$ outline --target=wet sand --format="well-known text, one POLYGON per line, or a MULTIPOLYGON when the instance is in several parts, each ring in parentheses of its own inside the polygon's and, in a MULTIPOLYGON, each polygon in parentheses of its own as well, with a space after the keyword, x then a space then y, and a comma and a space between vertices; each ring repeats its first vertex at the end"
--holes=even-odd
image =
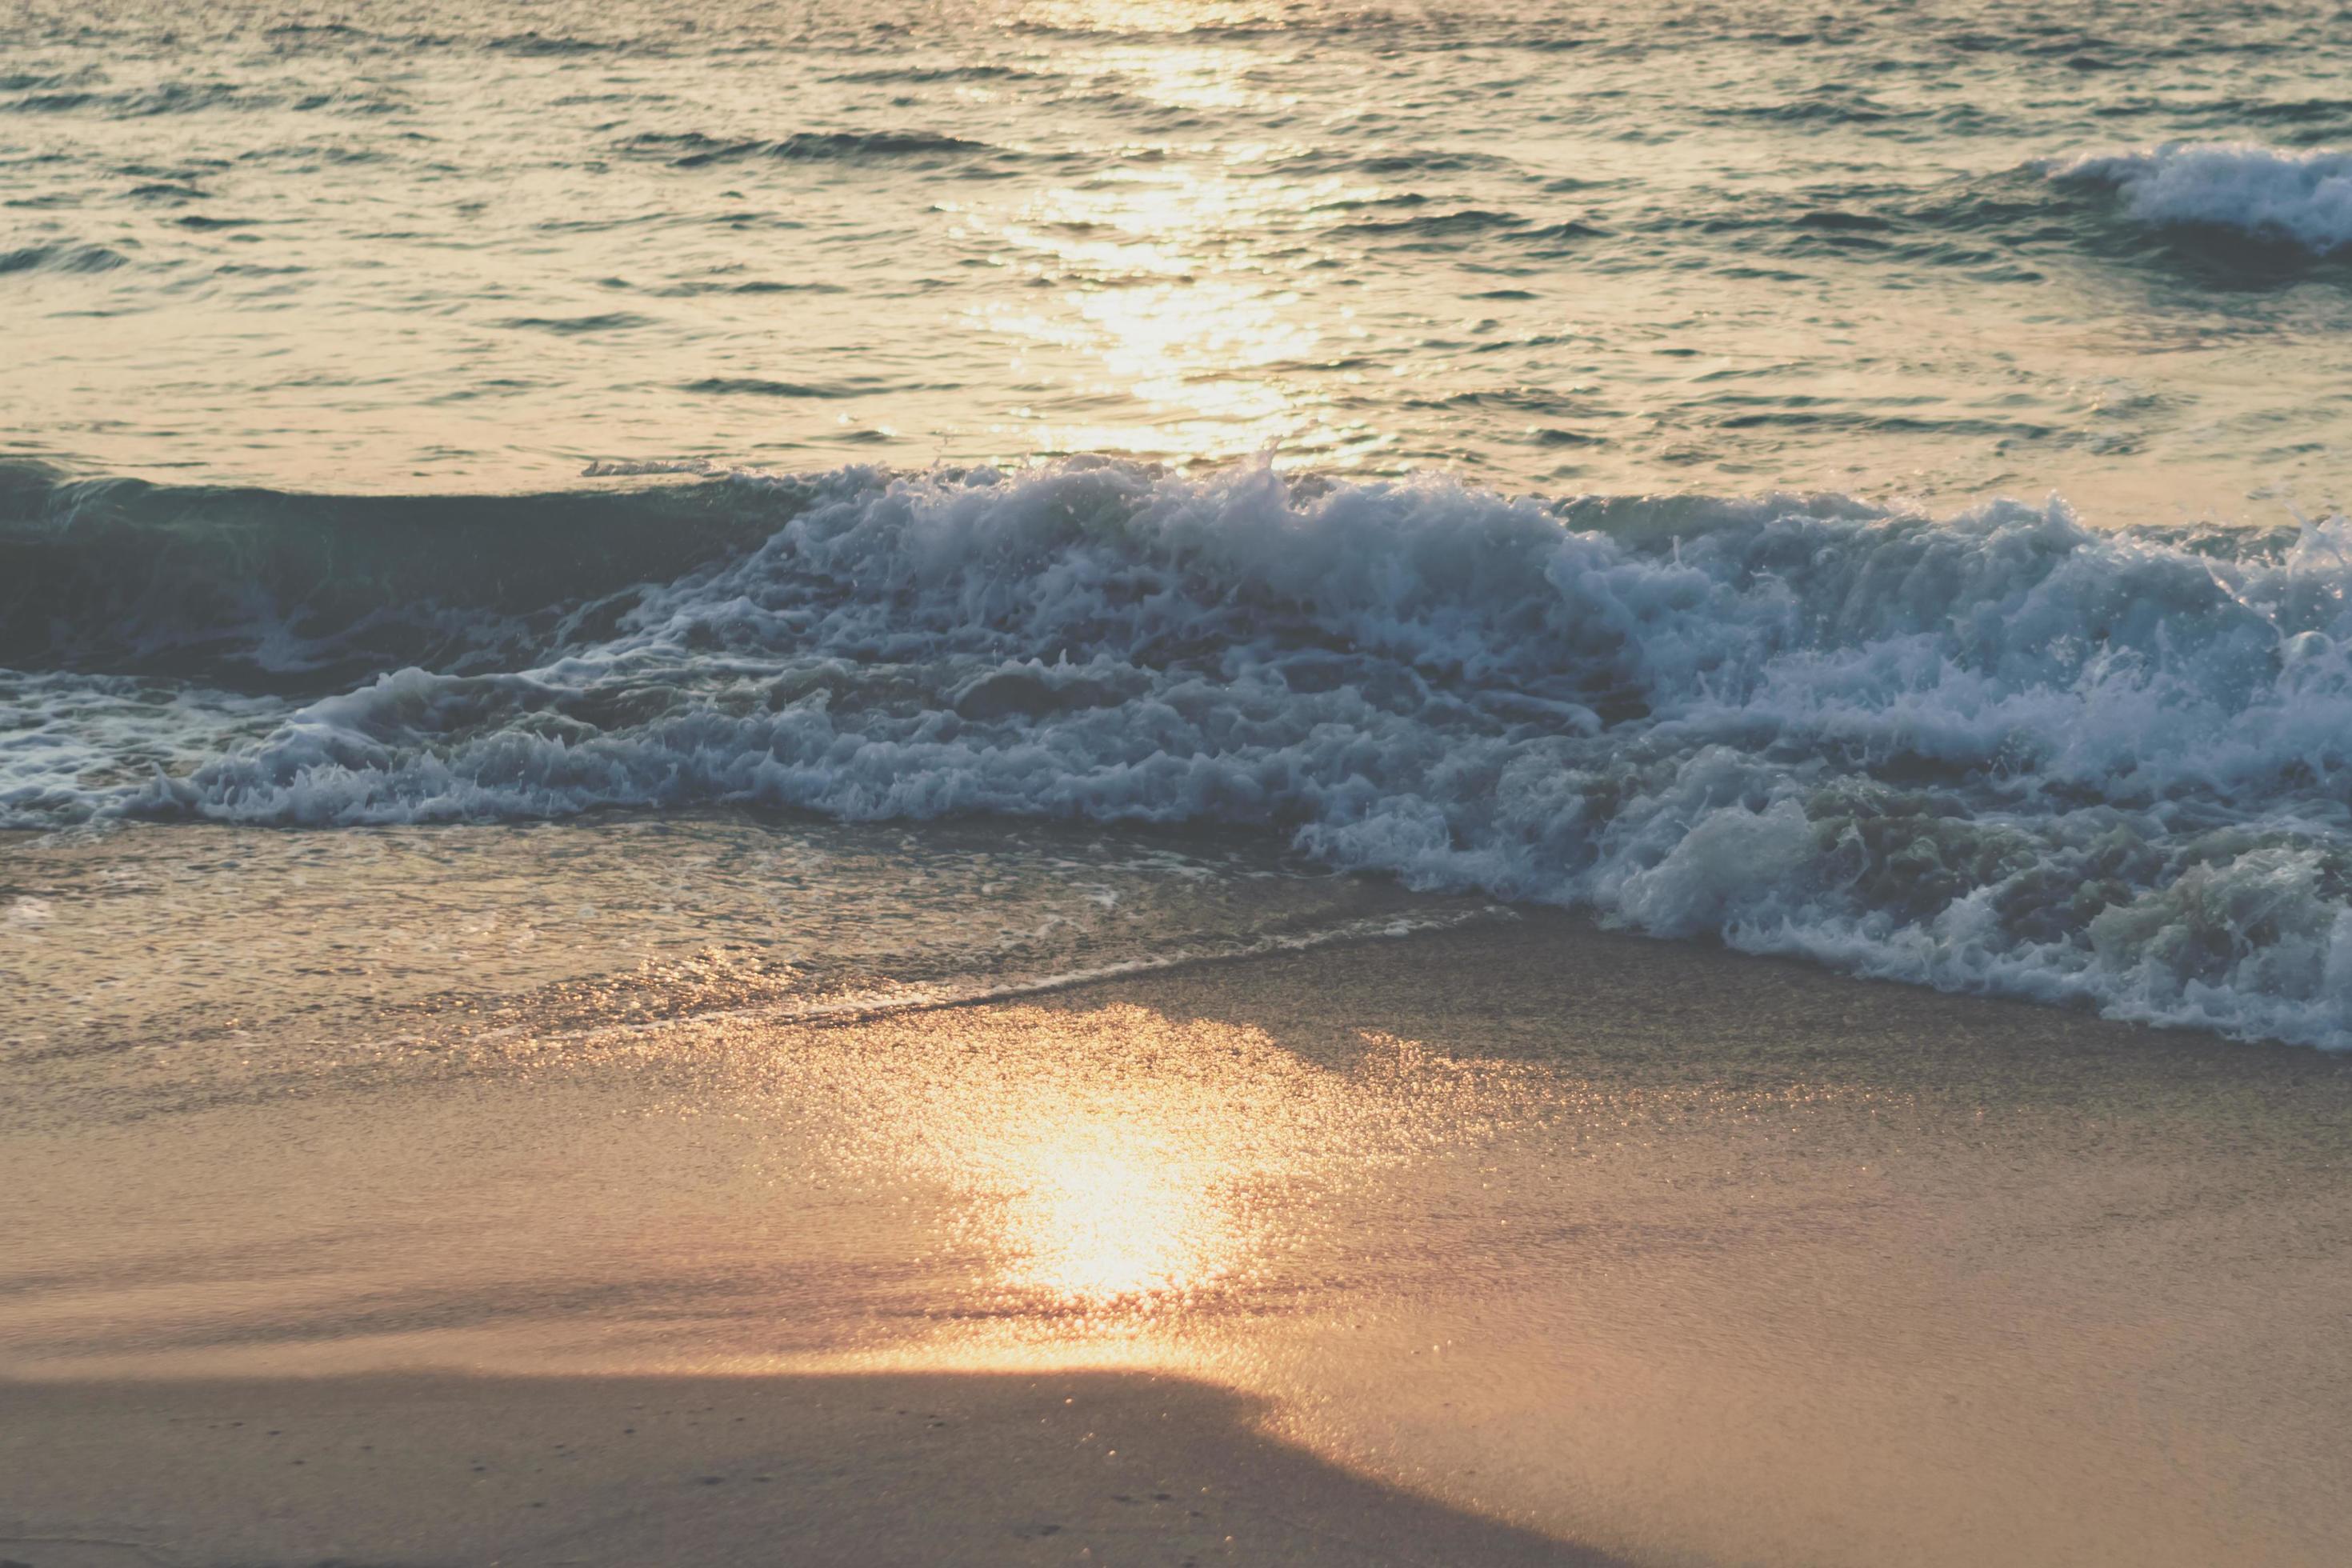
POLYGON ((2123 1027, 2069 1013, 1936 995, 1538 917, 1110 981, 994 1004, 812 1025, 745 1011, 484 1048, 405 1079, 320 1073, 305 1087, 126 1116, 33 1114, 0 1144, 0 1185, 32 1197, 0 1277, 0 1553, 25 1563, 1211 1561, 1921 1563, 2333 1563, 2352 1559, 2340 1451, 2352 1390, 2352 1071, 2324 1055, 2123 1027))

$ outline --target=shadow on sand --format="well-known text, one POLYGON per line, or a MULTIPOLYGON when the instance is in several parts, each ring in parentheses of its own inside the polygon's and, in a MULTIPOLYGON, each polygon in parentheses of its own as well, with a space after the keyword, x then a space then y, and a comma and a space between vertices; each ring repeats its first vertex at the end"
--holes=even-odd
POLYGON ((118 1564, 553 1564, 1236 1563, 1600 1565, 1613 1559, 1433 1502, 1332 1466, 1259 1431, 1257 1404, 1199 1382, 1138 1373, 1082 1372, 672 1377, 478 1377, 444 1373, 297 1379, 0 1384, 0 1557, 36 1568, 98 1568, 118 1564))

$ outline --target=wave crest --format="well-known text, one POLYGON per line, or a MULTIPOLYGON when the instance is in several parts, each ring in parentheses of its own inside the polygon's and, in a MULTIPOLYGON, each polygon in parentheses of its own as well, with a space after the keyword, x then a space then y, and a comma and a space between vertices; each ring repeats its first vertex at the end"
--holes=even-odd
POLYGON ((2284 242, 2323 257, 2352 246, 2352 153, 2322 149, 2293 153, 2246 143, 2168 143, 2141 151, 2082 156, 2046 169, 2053 179, 2104 185, 2119 192, 2132 217, 2153 226, 2196 226, 2228 230, 2262 239, 2284 242))
MULTIPOLYGON (((550 574, 469 613, 520 628, 275 711, 180 689, 150 725, 213 726, 146 769, 0 780, 0 805, 21 826, 119 814, 325 825, 760 803, 863 820, 991 813, 1169 824, 1257 824, 1336 867, 1589 909, 1632 928, 1820 958, 1864 973, 2101 1007, 2115 1016, 2344 1047, 2352 1037, 2352 534, 2339 520, 2268 539, 2101 534, 2058 505, 1995 504, 1942 521, 1837 497, 1512 500, 1437 479, 1355 484, 1252 470, 1190 479, 1115 461, 1075 460, 1025 472, 845 470, 790 480, 733 479, 638 494, 509 502, 522 541, 505 560, 549 558, 567 511, 622 540, 628 510, 720 519, 667 574, 616 582, 653 557, 620 549, 575 584, 550 574)), ((131 731, 125 690, 74 709, 51 672, 0 693, 52 759, 131 731), (76 713, 105 710, 114 727, 75 731, 76 713)), ((397 606, 421 616, 420 586, 481 582, 448 531, 383 550, 381 603, 341 605, 354 629, 397 606)))

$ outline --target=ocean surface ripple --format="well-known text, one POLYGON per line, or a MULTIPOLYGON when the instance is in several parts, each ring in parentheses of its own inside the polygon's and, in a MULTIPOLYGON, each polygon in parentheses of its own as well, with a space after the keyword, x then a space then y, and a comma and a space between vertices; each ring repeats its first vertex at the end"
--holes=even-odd
POLYGON ((2352 329, 2347 180, 2352 37, 2326 9, 2203 0, 1830 0, 1365 4, 1359 0, 845 0, 839 5, 357 0, 325 13, 256 0, 26 0, 0 16, 0 309, 17 363, 45 367, 0 434, 0 457, 93 474, 325 492, 476 494, 569 486, 588 466, 681 462, 797 470, 877 461, 901 468, 1092 454, 1208 467, 1273 450, 1285 466, 1380 475, 1442 466, 1496 489, 1725 494, 1787 485, 1914 498, 1942 510, 2056 489, 2101 525, 2187 517, 2263 525, 2340 505, 2347 398, 2336 348, 2352 329))

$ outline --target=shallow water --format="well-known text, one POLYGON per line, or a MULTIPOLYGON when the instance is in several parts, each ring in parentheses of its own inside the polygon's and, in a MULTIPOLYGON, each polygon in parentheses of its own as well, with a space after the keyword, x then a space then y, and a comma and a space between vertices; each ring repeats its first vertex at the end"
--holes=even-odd
POLYGON ((18 1131, 126 1121, 215 1106, 268 1103, 467 1078, 534 1059, 561 1065, 575 1047, 678 1021, 757 1017, 764 1027, 835 1022, 1049 991, 1077 981, 1514 918, 1487 899, 1418 897, 1386 880, 1334 875, 1274 858, 1245 836, 1121 832, 1045 824, 896 826, 705 814, 534 826, 411 826, 310 835, 206 825, 145 828, 0 846, 0 983, 11 1003, 0 1090, 18 1131))

